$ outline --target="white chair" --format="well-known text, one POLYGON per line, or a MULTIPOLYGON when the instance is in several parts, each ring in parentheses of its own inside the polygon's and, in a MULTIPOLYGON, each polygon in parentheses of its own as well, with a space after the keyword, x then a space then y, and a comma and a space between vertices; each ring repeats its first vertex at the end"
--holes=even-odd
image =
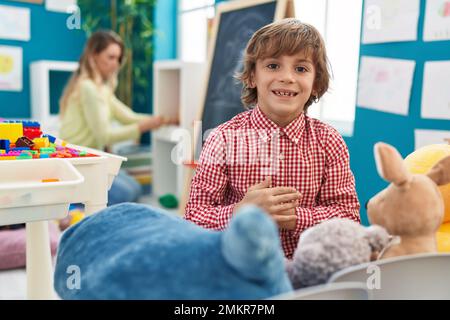
POLYGON ((370 300, 370 293, 364 283, 358 282, 350 282, 346 283, 330 283, 297 290, 292 292, 272 297, 271 300, 370 300))
POLYGON ((429 253, 390 258, 347 268, 336 273, 330 279, 329 283, 356 281, 364 283, 366 287, 372 294, 373 300, 384 299, 450 299, 450 254, 429 254, 429 253))

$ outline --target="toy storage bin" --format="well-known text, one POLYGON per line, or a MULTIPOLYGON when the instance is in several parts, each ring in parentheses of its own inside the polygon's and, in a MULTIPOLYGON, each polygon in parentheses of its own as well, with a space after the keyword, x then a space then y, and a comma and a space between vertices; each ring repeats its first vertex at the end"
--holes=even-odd
MULTIPOLYGON (((67 148, 68 147, 81 151, 83 151, 94 154, 101 157, 107 158, 106 164, 107 168, 106 170, 108 177, 108 185, 107 190, 109 190, 116 175, 118 175, 122 162, 127 161, 127 158, 113 154, 104 152, 99 150, 86 147, 72 144, 67 144, 67 148)), ((83 162, 74 158, 72 159, 72 163, 77 164, 83 162)), ((81 159, 87 159, 86 157, 81 159)))
POLYGON ((57 219, 65 217, 77 186, 84 182, 84 178, 75 168, 70 162, 62 159, 32 159, 28 160, 2 160, 0 163, 0 225, 6 225, 34 221, 57 219), (52 182, 41 182, 45 179, 58 179, 58 181, 52 182))

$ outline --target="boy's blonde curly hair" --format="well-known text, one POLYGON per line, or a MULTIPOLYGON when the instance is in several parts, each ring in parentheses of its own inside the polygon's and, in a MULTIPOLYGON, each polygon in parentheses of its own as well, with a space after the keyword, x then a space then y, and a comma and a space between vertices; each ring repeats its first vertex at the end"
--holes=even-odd
POLYGON ((246 108, 254 107, 257 102, 257 89, 250 86, 251 78, 254 73, 257 60, 272 57, 276 58, 282 55, 292 55, 300 53, 304 53, 306 57, 311 58, 315 68, 316 73, 313 87, 313 91, 317 93, 314 97, 312 93, 304 107, 305 114, 311 104, 318 101, 328 89, 330 77, 329 66, 324 41, 317 29, 310 25, 293 18, 288 18, 267 25, 255 32, 249 41, 245 50, 243 62, 244 67, 242 72, 237 74, 235 77, 243 83, 243 87, 241 95, 241 100, 246 108))

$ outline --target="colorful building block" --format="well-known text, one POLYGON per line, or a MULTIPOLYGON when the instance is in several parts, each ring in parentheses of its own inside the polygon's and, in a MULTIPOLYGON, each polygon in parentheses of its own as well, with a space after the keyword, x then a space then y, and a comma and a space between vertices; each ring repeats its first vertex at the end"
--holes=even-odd
POLYGON ((48 138, 37 138, 33 139, 34 144, 35 144, 34 148, 36 149, 45 148, 49 147, 49 142, 48 138))
POLYGON ((6 123, 2 122, 4 123, 0 123, 0 138, 3 139, 8 139, 11 143, 15 143, 19 138, 23 136, 23 127, 22 123, 6 123))
POLYGON ((10 148, 10 141, 7 139, 3 139, 1 140, 0 141, 0 149, 5 150, 6 153, 9 152, 10 148))
POLYGON ((38 128, 29 127, 25 127, 23 130, 24 136, 25 136, 32 140, 36 138, 37 138, 41 137, 42 133, 42 131, 38 128))
POLYGON ((31 149, 34 145, 33 141, 28 138, 29 137, 24 136, 20 138, 16 141, 16 148, 19 147, 26 147, 31 149))
POLYGON ((49 139, 50 143, 55 143, 56 139, 56 138, 50 135, 46 134, 42 135, 43 138, 45 138, 45 137, 49 139))

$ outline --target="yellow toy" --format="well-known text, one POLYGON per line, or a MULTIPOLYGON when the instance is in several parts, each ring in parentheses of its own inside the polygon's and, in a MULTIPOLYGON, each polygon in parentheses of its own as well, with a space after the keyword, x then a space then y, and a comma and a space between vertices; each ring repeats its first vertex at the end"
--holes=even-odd
POLYGON ((85 216, 84 212, 80 210, 76 209, 74 209, 69 212, 68 216, 60 220, 59 221, 59 226, 61 231, 63 231, 69 227, 77 223, 82 220, 85 216))
POLYGON ((50 142, 49 142, 48 138, 36 138, 32 140, 36 149, 45 148, 49 147, 50 146, 50 142))
POLYGON ((71 218, 70 223, 71 226, 77 223, 83 219, 85 215, 83 211, 77 210, 72 210, 70 213, 71 218))
MULTIPOLYGON (((412 173, 417 174, 425 174, 432 166, 445 157, 450 155, 450 144, 433 144, 420 148, 409 155, 404 161, 408 170, 412 173)), ((443 199, 445 209, 443 223, 436 234, 438 250, 440 252, 450 252, 450 184, 438 187, 443 199)))
POLYGON ((23 136, 23 124, 21 123, 0 123, 0 135, 1 139, 7 139, 12 143, 16 143, 16 140, 23 136))

